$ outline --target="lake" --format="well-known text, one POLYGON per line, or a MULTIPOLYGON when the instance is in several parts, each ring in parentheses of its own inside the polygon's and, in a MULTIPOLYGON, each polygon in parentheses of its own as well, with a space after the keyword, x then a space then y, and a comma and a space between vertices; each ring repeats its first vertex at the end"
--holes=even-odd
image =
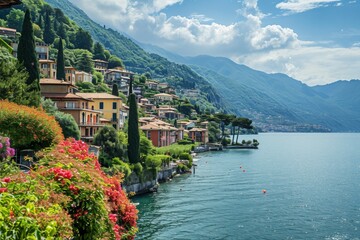
POLYGON ((139 232, 136 239, 335 239, 360 239, 360 134, 342 133, 267 133, 251 136, 241 136, 241 139, 250 140, 256 138, 260 143, 258 150, 228 150, 199 154, 195 173, 176 177, 170 182, 161 184, 157 193, 136 197, 132 200, 139 203, 139 232))

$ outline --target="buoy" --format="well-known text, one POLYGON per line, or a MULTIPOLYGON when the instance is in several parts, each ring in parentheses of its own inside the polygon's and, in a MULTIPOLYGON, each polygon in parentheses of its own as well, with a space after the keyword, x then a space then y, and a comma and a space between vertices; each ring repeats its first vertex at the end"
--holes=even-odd
POLYGON ((266 194, 267 191, 264 189, 262 191, 263 194, 266 194))
POLYGON ((246 172, 244 169, 243 172, 246 172))
POLYGON ((240 170, 242 167, 243 166, 240 166, 240 170))

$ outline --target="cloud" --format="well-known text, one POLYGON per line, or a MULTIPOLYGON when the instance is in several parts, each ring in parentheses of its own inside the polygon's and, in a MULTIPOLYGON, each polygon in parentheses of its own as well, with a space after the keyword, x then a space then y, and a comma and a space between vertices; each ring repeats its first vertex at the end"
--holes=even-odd
MULTIPOLYGON (((181 4, 184 0, 146 0, 142 1, 130 0, 110 0, 106 1, 94 0, 90 3, 85 0, 71 0, 97 22, 126 33, 138 41, 159 46, 167 50, 186 56, 194 56, 204 54, 231 58, 235 61, 265 72, 278 72, 285 73, 308 84, 319 84, 347 78, 360 78, 358 71, 360 51, 359 43, 354 43, 353 48, 330 48, 330 43, 303 42, 293 29, 283 27, 279 25, 263 25, 263 19, 267 16, 262 13, 257 4, 259 0, 250 0, 238 1, 240 9, 236 10, 242 20, 231 24, 221 24, 199 12, 188 17, 178 15, 168 16, 163 10, 175 4, 181 4)), ((290 0, 277 6, 290 11, 299 11, 332 3, 339 3, 339 0, 290 0)))
POLYGON ((279 72, 284 73, 309 85, 325 84, 339 80, 352 79, 360 79, 360 74, 357 67, 360 65, 360 47, 344 48, 331 48, 311 46, 300 46, 296 48, 286 49, 278 49, 263 53, 256 53, 245 56, 240 56, 234 60, 254 68, 270 73, 275 73, 279 72))
POLYGON ((337 6, 341 6, 341 0, 286 0, 288 1, 278 3, 276 6, 277 8, 295 13, 299 13, 303 12, 317 8, 327 6, 331 3, 337 3, 336 7, 337 6))

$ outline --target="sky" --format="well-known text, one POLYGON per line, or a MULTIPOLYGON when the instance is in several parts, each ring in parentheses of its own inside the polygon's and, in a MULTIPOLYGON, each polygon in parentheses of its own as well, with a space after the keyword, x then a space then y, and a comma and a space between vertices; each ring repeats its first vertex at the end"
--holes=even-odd
POLYGON ((69 0, 83 10, 91 18, 98 23, 125 33, 138 41, 158 46, 172 52, 185 56, 208 55, 226 57, 240 64, 244 64, 252 68, 269 73, 284 73, 311 86, 325 84, 340 80, 360 79, 360 0, 106 0, 69 0))

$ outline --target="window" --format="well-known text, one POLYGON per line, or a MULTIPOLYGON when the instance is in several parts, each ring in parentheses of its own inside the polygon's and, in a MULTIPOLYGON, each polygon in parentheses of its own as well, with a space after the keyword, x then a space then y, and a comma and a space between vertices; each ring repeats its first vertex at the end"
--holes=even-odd
POLYGON ((112 106, 113 109, 117 109, 117 102, 113 102, 112 104, 113 108, 112 106))
POLYGON ((99 109, 104 109, 104 104, 105 103, 101 102, 99 104, 99 109))
POLYGON ((65 105, 66 108, 70 108, 71 109, 75 108, 75 102, 66 102, 65 105))
POLYGON ((113 113, 112 116, 112 121, 117 121, 117 113, 113 113))

